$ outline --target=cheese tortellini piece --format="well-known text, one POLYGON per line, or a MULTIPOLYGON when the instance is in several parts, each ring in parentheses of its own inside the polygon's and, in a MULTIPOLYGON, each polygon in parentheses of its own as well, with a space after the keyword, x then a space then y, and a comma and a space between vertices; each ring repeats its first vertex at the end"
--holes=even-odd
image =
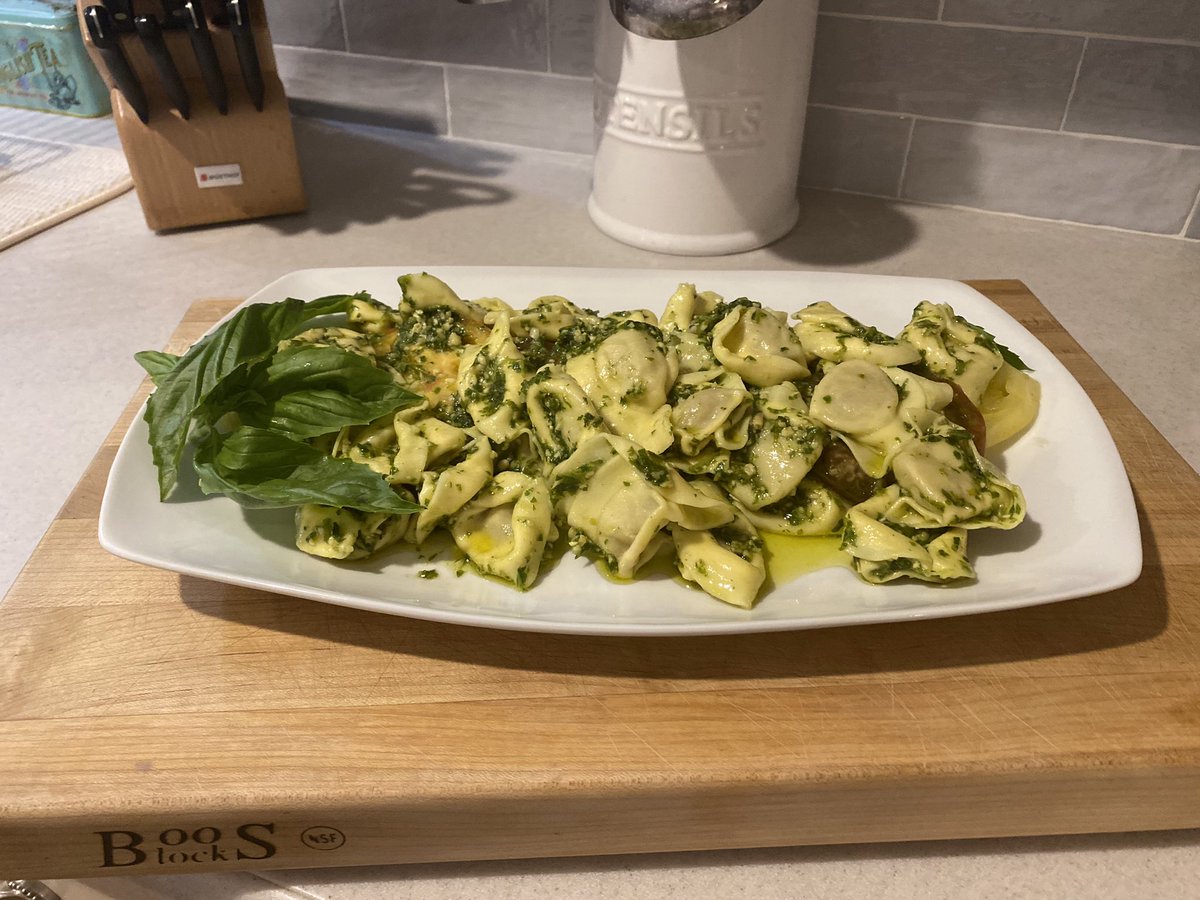
POLYGON ((315 504, 306 504, 297 508, 295 520, 297 536, 296 541, 298 548, 312 555, 335 560, 351 560, 364 558, 401 540, 412 517, 408 515, 393 515, 382 513, 369 513, 352 509, 341 509, 315 504))
POLYGON ((834 365, 815 387, 811 407, 812 418, 837 434, 852 452, 862 469, 870 476, 878 478, 886 474, 894 457, 908 442, 941 420, 939 413, 953 399, 953 389, 948 385, 930 380, 899 368, 886 368, 861 360, 853 359, 834 365))
POLYGON ((687 330, 697 317, 708 315, 722 302, 723 298, 714 292, 697 292, 693 283, 681 283, 668 301, 661 322, 663 328, 682 330, 687 330))
POLYGON ((413 519, 410 541, 421 544, 434 530, 452 517, 486 485, 492 477, 495 454, 488 439, 480 434, 465 450, 461 460, 441 470, 424 473, 418 496, 422 509, 413 519))
POLYGON ((648 324, 632 319, 628 324, 619 326, 593 350, 573 357, 566 362, 565 370, 581 387, 602 418, 613 432, 636 442, 651 452, 661 453, 672 445, 671 410, 666 398, 678 372, 678 362, 658 335, 655 327, 629 327, 648 324))
POLYGON ((400 278, 402 301, 395 310, 357 294, 345 324, 312 329, 282 343, 337 346, 369 359, 424 401, 365 424, 346 425, 312 440, 330 455, 362 465, 421 508, 406 516, 307 505, 296 510, 297 547, 331 560, 359 560, 394 544, 425 545, 437 531, 448 535, 465 565, 524 591, 536 583, 552 555, 567 547, 617 578, 632 579, 655 557, 670 557, 682 579, 733 608, 751 610, 769 581, 763 536, 836 536, 852 570, 870 584, 905 578, 941 583, 974 578, 966 540, 972 529, 1017 527, 1027 512, 1023 492, 978 450, 969 431, 982 418, 995 442, 1017 434, 1037 416, 1038 385, 987 332, 937 303, 923 302, 898 336, 887 335, 827 302, 813 303, 789 316, 745 297, 727 302, 718 294, 680 283, 660 315, 642 307, 604 316, 558 295, 539 296, 521 309, 500 298, 464 299, 434 275, 417 273, 400 278), (979 406, 975 420, 963 415, 963 403, 979 406))
POLYGON ((680 448, 686 456, 695 456, 711 443, 723 449, 739 449, 747 443, 750 420, 748 414, 753 406, 753 398, 738 375, 716 369, 681 376, 676 383, 675 404, 671 413, 672 426, 680 448))
POLYGON ((491 440, 501 443, 513 437, 518 429, 521 395, 525 372, 525 362, 511 335, 509 324, 510 318, 506 312, 500 312, 496 317, 489 337, 483 344, 470 346, 464 352, 459 366, 458 389, 463 405, 478 429, 491 440))
MULTIPOLYGON (((736 512, 731 523, 704 531, 689 530, 677 524, 669 527, 676 554, 678 571, 685 580, 696 584, 707 593, 734 606, 748 609, 752 607, 767 575, 762 540, 756 528, 744 515, 736 512)), ((710 484, 708 489, 701 488, 705 494, 719 496, 719 490, 710 484)))
POLYGON ((778 502, 793 494, 822 454, 827 432, 807 414, 802 396, 794 384, 784 383, 760 392, 755 406, 754 421, 746 446, 730 454, 727 468, 717 478, 731 496, 747 509, 757 510, 778 502))
POLYGON ((827 302, 822 301, 810 305, 799 312, 795 330, 805 350, 812 355, 822 359, 837 362, 853 359, 874 363, 881 366, 900 366, 917 362, 921 357, 917 348, 905 341, 891 337, 870 326, 866 326, 827 302))
POLYGON ((658 550, 664 528, 673 523, 698 532, 731 522, 736 515, 728 502, 703 493, 655 454, 620 436, 603 434, 592 437, 553 471, 553 487, 575 546, 604 563, 617 577, 630 578, 658 550))
POLYGON ((989 527, 1007 530, 1019 524, 1025 516, 1025 499, 1019 487, 1007 480, 991 462, 978 453, 969 433, 945 421, 937 427, 907 444, 892 461, 895 483, 901 493, 903 511, 897 511, 897 521, 910 527, 943 527, 954 525, 965 528, 989 527))
POLYGON ((759 306, 738 304, 732 307, 712 329, 712 353, 726 369, 741 376, 745 382, 762 387, 772 386, 806 377, 809 373, 803 346, 798 338, 788 326, 785 314, 759 306))
POLYGON ((739 508, 749 522, 763 532, 793 536, 816 536, 834 533, 843 517, 845 505, 833 491, 815 479, 806 477, 790 495, 776 502, 757 509, 749 509, 738 504, 739 508))
POLYGON ((880 584, 903 577, 911 577, 930 582, 945 582, 974 577, 974 570, 966 556, 967 531, 963 528, 917 529, 901 526, 894 518, 895 507, 901 502, 901 489, 894 485, 848 511, 842 539, 842 549, 850 553, 855 571, 868 582, 880 584))
POLYGON ((925 364, 932 372, 958 385, 972 402, 978 406, 985 390, 1004 362, 1002 355, 987 332, 956 315, 948 305, 924 301, 916 307, 910 322, 901 333, 901 337, 918 349, 925 364))
POLYGON ((454 516, 450 530, 456 544, 482 572, 505 579, 522 588, 528 587, 536 580, 547 546, 557 535, 549 489, 542 479, 510 471, 500 473, 454 516))
POLYGON ((607 430, 604 422, 577 382, 564 372, 547 369, 526 385, 526 409, 532 433, 543 458, 549 463, 556 464, 570 456, 584 439, 607 430))

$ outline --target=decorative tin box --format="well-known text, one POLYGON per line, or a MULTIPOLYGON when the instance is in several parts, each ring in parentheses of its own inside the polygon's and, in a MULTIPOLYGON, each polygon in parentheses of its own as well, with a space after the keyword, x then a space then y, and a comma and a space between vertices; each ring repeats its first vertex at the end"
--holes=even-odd
POLYGON ((110 113, 109 92, 84 49, 74 3, 63 0, 0 0, 0 104, 37 109, 84 117, 98 117, 110 113))

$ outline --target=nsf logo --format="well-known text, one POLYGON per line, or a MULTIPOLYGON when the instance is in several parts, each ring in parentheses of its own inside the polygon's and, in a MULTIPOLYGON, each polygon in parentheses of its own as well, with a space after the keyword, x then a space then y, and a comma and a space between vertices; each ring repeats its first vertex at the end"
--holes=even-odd
POLYGON ((299 838, 309 848, 317 850, 335 850, 343 846, 346 841, 345 835, 339 830, 330 826, 313 826, 304 830, 299 838))

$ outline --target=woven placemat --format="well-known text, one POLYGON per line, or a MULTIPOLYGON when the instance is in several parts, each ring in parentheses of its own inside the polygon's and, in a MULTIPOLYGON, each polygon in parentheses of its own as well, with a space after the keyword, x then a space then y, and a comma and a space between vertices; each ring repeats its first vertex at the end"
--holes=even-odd
POLYGON ((0 250, 108 200, 130 189, 132 182, 124 156, 120 151, 112 148, 71 144, 0 133, 0 250))

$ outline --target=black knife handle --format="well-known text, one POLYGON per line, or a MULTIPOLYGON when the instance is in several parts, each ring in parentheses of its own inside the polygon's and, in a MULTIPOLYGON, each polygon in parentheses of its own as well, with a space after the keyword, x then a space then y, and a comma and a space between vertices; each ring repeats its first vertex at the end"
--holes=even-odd
POLYGON ((84 18, 91 42, 98 52, 114 83, 143 123, 147 123, 149 118, 149 106, 140 82, 130 66, 121 47, 111 16, 105 7, 89 6, 84 11, 84 18))
POLYGON ((185 26, 208 94, 221 116, 228 114, 228 93, 201 0, 188 0, 177 7, 172 2, 171 7, 183 10, 185 26))
POLYGON ((248 93, 257 110, 263 111, 265 89, 248 9, 245 0, 226 0, 225 6, 229 17, 229 24, 244 82, 248 93))
POLYGON ((157 19, 152 16, 141 15, 134 18, 134 25, 146 51, 162 83, 164 89, 172 105, 186 121, 190 116, 190 101, 181 77, 163 38, 161 27, 157 19))
POLYGON ((135 31, 133 5, 131 0, 103 0, 103 4, 110 15, 114 31, 124 33, 131 33, 135 31))

